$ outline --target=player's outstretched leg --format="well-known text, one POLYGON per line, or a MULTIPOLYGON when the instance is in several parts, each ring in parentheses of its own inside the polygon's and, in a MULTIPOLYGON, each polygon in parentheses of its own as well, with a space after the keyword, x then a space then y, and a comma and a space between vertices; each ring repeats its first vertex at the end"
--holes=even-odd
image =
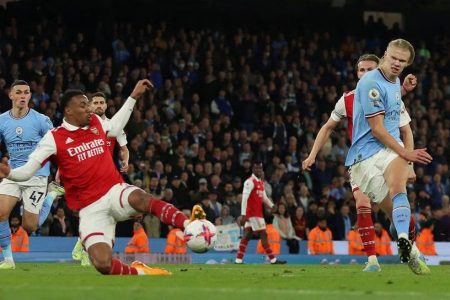
MULTIPOLYGON (((431 274, 431 270, 429 268, 426 264, 425 258, 420 252, 415 243, 416 234, 415 233, 415 219, 411 215, 409 230, 409 238, 412 243, 412 246, 410 256, 410 260, 408 261, 408 265, 412 272, 418 275, 426 275, 431 274)), ((390 231, 391 235, 394 240, 398 240, 397 231, 391 222, 390 231)))
POLYGON ((55 182, 51 182, 48 186, 48 191, 43 203, 42 207, 39 213, 39 224, 38 222, 39 227, 44 223, 47 218, 52 206, 54 200, 58 197, 62 196, 66 193, 65 192, 64 188, 55 182))
POLYGON ((112 258, 112 250, 110 244, 100 242, 92 245, 88 248, 88 252, 91 259, 92 263, 97 270, 104 275, 171 275, 172 273, 162 268, 150 267, 140 262, 134 262, 130 265, 124 264, 120 260, 112 258))
POLYGON ((0 246, 1 246, 4 259, 0 264, 0 269, 15 269, 15 264, 13 258, 11 247, 11 232, 8 219, 4 221, 0 221, 0 246))

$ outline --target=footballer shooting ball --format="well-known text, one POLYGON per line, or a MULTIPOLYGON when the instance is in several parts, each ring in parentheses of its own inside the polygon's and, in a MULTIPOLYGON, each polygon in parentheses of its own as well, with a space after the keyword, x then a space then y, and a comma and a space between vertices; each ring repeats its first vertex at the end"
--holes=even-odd
POLYGON ((203 253, 214 247, 217 237, 216 227, 212 223, 207 220, 195 220, 190 223, 185 229, 184 234, 184 238, 187 245, 193 252, 199 253, 203 253))

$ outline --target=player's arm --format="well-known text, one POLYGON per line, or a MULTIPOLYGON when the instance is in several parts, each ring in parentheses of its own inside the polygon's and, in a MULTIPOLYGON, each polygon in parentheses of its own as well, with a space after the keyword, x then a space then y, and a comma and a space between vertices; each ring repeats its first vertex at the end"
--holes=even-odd
POLYGON ((360 89, 360 94, 364 96, 361 100, 361 104, 363 111, 371 129, 372 135, 387 147, 396 152, 399 156, 408 161, 416 162, 420 163, 427 164, 432 160, 431 156, 426 151, 426 149, 408 150, 401 146, 389 133, 384 126, 384 119, 385 107, 383 101, 386 95, 382 95, 382 90, 375 80, 364 80, 364 77, 358 85, 358 89, 360 89))
POLYGON ((246 214, 248 201, 250 194, 254 187, 253 181, 251 179, 247 179, 244 183, 243 191, 242 195, 241 210, 242 222, 245 222, 246 220, 246 214))
POLYGON ((311 170, 311 167, 315 162, 317 155, 329 138, 334 129, 336 128, 339 123, 334 120, 330 117, 326 123, 322 126, 317 135, 312 148, 311 152, 307 158, 302 162, 302 166, 303 170, 311 170))
POLYGON ((417 85, 417 77, 412 74, 408 74, 405 78, 402 85, 401 90, 401 95, 403 96, 415 89, 415 88, 417 85))
POLYGON ((265 205, 271 209, 274 207, 274 203, 272 201, 267 195, 265 191, 264 190, 263 202, 265 205))
MULTIPOLYGON (((403 102, 402 100, 402 102, 400 116, 400 132, 401 138, 404 144, 406 149, 412 151, 414 148, 414 139, 413 135, 412 130, 409 124, 411 120, 411 119, 407 111, 403 102)), ((408 180, 412 182, 414 182, 416 178, 416 175, 414 169, 413 163, 410 163, 409 169, 408 180)))
POLYGON ((119 150, 120 170, 120 171, 124 173, 128 171, 129 155, 129 151, 127 147, 127 140, 126 135, 124 131, 122 131, 121 135, 117 136, 116 138, 117 142, 120 147, 119 150))
POLYGON ((398 143, 389 133, 384 126, 384 114, 381 114, 368 118, 368 122, 371 128, 372 134, 376 138, 387 147, 391 149, 397 153, 401 157, 407 161, 420 163, 427 164, 431 162, 432 158, 426 151, 426 149, 407 150, 398 143))
POLYGON ((129 164, 128 166, 129 158, 129 151, 127 147, 128 146, 121 146, 119 152, 120 165, 121 165, 120 171, 124 173, 128 171, 128 170, 129 164))
POLYGON ((315 163, 315 160, 319 152, 329 138, 334 129, 335 129, 341 120, 346 117, 345 105, 344 96, 342 96, 338 101, 335 106, 334 110, 332 112, 330 117, 326 123, 322 127, 319 131, 314 142, 311 152, 307 158, 302 162, 302 166, 303 170, 310 170, 312 165, 315 163))
POLYGON ((138 81, 133 91, 124 104, 120 109, 113 117, 110 121, 111 125, 107 133, 108 137, 115 137, 119 136, 122 132, 125 126, 128 122, 136 102, 136 100, 140 98, 145 92, 153 87, 152 83, 148 79, 138 81))
POLYGON ((49 130, 44 136, 34 151, 30 155, 28 160, 26 164, 20 167, 15 169, 11 169, 9 165, 5 159, 0 163, 0 178, 7 178, 13 181, 20 181, 18 182, 29 180, 48 160, 52 155, 56 154, 56 145, 53 136, 49 130))

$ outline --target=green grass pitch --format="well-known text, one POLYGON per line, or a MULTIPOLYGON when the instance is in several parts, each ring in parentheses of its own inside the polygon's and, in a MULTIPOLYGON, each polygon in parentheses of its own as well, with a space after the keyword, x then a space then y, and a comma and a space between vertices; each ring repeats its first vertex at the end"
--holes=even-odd
POLYGON ((420 277, 411 273, 406 265, 383 265, 380 273, 362 273, 362 265, 334 265, 330 266, 316 265, 171 265, 164 266, 173 272, 172 276, 159 277, 151 276, 102 276, 90 267, 86 268, 73 264, 18 263, 15 270, 1 270, 0 275, 0 300, 39 299, 79 300, 96 299, 162 299, 193 299, 198 300, 221 299, 232 300, 243 299, 247 300, 308 299, 316 300, 321 299, 379 299, 450 299, 450 266, 439 266, 431 267, 433 275, 420 277))

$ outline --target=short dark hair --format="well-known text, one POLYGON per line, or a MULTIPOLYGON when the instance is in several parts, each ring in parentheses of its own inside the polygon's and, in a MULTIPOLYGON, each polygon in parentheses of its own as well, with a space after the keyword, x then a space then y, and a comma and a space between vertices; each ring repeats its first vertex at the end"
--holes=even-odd
POLYGON ((68 89, 70 90, 66 90, 63 95, 61 101, 61 109, 63 113, 64 113, 66 106, 69 104, 73 97, 78 96, 84 95, 84 93, 80 90, 72 89, 68 89))
POLYGON ((372 61, 376 63, 378 65, 380 62, 380 58, 374 54, 364 54, 360 56, 356 64, 356 68, 358 68, 358 64, 362 61, 372 61))
POLYGON ((257 165, 261 165, 262 166, 263 165, 262 161, 258 160, 254 160, 252 164, 253 167, 257 165))
POLYGON ((90 102, 92 101, 94 97, 101 97, 105 99, 106 101, 106 97, 105 93, 101 92, 94 92, 96 93, 92 94, 90 101, 90 102))
POLYGON ((11 88, 12 88, 19 85, 24 85, 29 86, 28 82, 27 82, 23 80, 16 80, 11 84, 11 88))

